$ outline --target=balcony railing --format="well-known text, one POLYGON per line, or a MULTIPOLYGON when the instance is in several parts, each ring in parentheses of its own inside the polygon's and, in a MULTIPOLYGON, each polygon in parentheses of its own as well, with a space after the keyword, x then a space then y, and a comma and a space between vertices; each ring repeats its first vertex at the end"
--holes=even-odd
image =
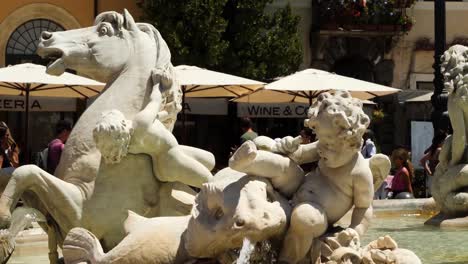
POLYGON ((407 14, 407 9, 414 4, 415 0, 322 0, 319 5, 320 11, 320 19, 321 29, 329 31, 338 30, 355 30, 366 31, 393 32, 397 33, 411 31, 413 24, 413 18, 407 14))

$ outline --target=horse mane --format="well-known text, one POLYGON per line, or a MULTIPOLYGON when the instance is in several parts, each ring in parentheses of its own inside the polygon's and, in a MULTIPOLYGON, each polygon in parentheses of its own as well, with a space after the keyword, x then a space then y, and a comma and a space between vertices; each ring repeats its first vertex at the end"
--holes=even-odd
POLYGON ((118 30, 121 30, 122 26, 123 28, 124 19, 123 15, 118 13, 114 11, 108 11, 100 14, 95 18, 94 25, 98 25, 99 23, 106 22, 111 23, 114 28, 118 30))
POLYGON ((143 32, 144 32, 153 37, 154 40, 156 45, 156 50, 157 54, 156 57, 155 68, 166 69, 164 68, 172 67, 171 60, 171 54, 168 46, 164 39, 162 37, 159 31, 152 25, 148 23, 136 23, 139 29, 143 32))

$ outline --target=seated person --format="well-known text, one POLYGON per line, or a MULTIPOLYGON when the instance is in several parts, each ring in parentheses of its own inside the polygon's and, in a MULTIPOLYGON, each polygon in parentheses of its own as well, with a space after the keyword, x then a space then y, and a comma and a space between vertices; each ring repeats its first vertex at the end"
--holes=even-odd
POLYGON ((212 154, 205 151, 198 150, 198 153, 191 148, 184 146, 180 146, 172 133, 168 129, 158 118, 160 116, 166 120, 172 118, 171 112, 178 112, 179 109, 176 104, 168 103, 161 108, 162 96, 170 94, 164 86, 172 86, 172 81, 167 74, 159 72, 154 78, 156 84, 153 88, 149 102, 141 112, 137 113, 133 121, 127 120, 120 111, 114 110, 104 113, 101 120, 98 123, 93 131, 93 135, 97 147, 100 151, 105 162, 110 163, 118 163, 127 153, 136 154, 144 153, 152 156, 154 174, 160 181, 178 181, 188 185, 200 188, 202 184, 208 182, 212 177, 211 170, 214 164, 212 154))
POLYGON ((412 180, 414 173, 413 167, 411 162, 409 153, 406 149, 402 148, 396 148, 392 153, 392 161, 395 167, 396 171, 392 181, 390 192, 388 194, 388 198, 398 199, 401 197, 409 197, 413 195, 412 180), (402 196, 397 195, 401 193, 409 193, 402 196))

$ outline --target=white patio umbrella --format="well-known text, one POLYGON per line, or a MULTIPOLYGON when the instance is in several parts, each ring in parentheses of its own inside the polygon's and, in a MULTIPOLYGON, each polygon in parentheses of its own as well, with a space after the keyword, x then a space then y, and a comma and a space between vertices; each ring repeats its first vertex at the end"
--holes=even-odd
POLYGON ((26 105, 25 112, 25 131, 26 159, 29 159, 28 133, 29 119, 29 97, 33 95, 36 96, 51 97, 88 98, 99 93, 103 89, 105 84, 83 77, 66 72, 59 76, 47 75, 45 66, 28 63, 6 67, 0 69, 0 95, 21 95, 25 96, 26 105))
POLYGON ((175 67, 185 97, 237 97, 254 91, 264 86, 265 83, 237 76, 205 69, 194 66, 180 65, 175 67))
POLYGON ((363 100, 370 99, 377 96, 382 96, 398 92, 401 90, 393 88, 344 76, 316 69, 307 69, 285 77, 264 86, 264 88, 232 100, 238 102, 263 103, 296 102, 307 103, 311 104, 313 99, 322 93, 329 91, 340 90, 346 90, 350 92, 353 97, 363 100))
MULTIPOLYGON (((240 96, 254 91, 263 87, 265 83, 233 75, 200 68, 195 66, 180 65, 175 67, 177 76, 183 92, 183 104, 184 106, 186 97, 223 98, 231 98, 240 96)), ((183 136, 185 141, 186 136, 185 125, 185 105, 182 109, 182 114, 183 136)))

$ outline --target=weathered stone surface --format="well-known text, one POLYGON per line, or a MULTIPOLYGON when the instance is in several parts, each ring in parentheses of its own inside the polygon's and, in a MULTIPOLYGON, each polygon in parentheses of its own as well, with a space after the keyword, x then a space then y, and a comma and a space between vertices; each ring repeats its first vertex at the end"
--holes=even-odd
POLYGON ((446 139, 439 155, 440 162, 436 168, 433 178, 431 189, 434 199, 440 208, 440 214, 425 223, 442 226, 468 226, 467 218, 468 214, 468 162, 466 152, 468 128, 467 124, 468 118, 468 103, 467 99, 468 91, 468 48, 460 45, 455 45, 448 49, 443 55, 441 69, 445 79, 445 86, 448 92, 448 111, 451 124, 453 128, 453 134, 446 139))
MULTIPOLYGON (((128 210, 151 218, 162 214, 177 215, 187 215, 191 210, 190 191, 174 184, 163 184, 161 178, 168 182, 178 181, 185 182, 194 179, 193 174, 182 173, 184 179, 177 177, 184 167, 172 167, 169 171, 158 164, 169 164, 170 159, 165 162, 149 158, 155 153, 133 147, 144 138, 150 140, 155 136, 168 146, 177 148, 178 153, 190 156, 191 161, 196 160, 206 174, 213 166, 214 158, 210 153, 185 146, 180 146, 174 141, 171 133, 177 114, 181 107, 181 90, 174 72, 169 49, 158 31, 150 24, 136 22, 126 10, 121 14, 114 12, 104 12, 97 17, 94 25, 87 28, 58 32, 43 32, 37 50, 41 57, 55 59, 47 68, 47 73, 60 75, 68 68, 106 83, 105 90, 83 114, 75 126, 66 145, 54 176, 33 165, 23 166, 15 170, 0 199, 0 222, 7 226, 11 220, 10 210, 20 196, 28 205, 38 209, 50 218, 48 229, 50 245, 61 244, 68 231, 78 226, 88 229, 103 243, 104 250, 110 250, 126 236, 122 225, 128 210), (96 145, 93 130, 98 122, 102 121, 102 113, 117 110, 128 122, 126 129, 118 131, 102 148, 103 156, 96 145), (165 197, 169 203, 160 203, 160 188, 173 197, 165 197), (151 129, 156 122, 159 130, 156 134, 143 128, 151 129), (148 114, 155 117, 155 122, 145 123, 148 114), (187 191, 187 195, 179 194, 187 191), (128 137, 122 137, 126 132, 128 137)), ((56 263, 56 252, 51 252, 51 262, 56 263)), ((202 185, 198 177, 191 185, 202 185)), ((167 153, 158 156, 168 157, 167 153)))
POLYGON ((269 239, 279 239, 285 230, 290 209, 286 200, 277 194, 266 179, 249 176, 226 168, 217 174, 214 181, 203 185, 200 192, 196 198, 196 204, 190 216, 145 218, 130 211, 125 224, 125 230, 128 235, 113 249, 105 254, 96 236, 84 228, 74 228, 68 234, 64 242, 63 255, 67 264, 86 262, 94 264, 156 263, 161 264, 182 263, 204 257, 217 258, 221 256, 230 249, 239 248, 242 244, 244 237, 248 237, 253 243, 269 239))

